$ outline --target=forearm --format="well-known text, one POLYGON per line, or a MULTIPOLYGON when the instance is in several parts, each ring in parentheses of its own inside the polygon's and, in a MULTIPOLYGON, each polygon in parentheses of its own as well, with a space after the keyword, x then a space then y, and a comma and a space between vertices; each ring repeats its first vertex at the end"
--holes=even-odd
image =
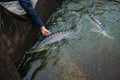
POLYGON ((43 23, 40 17, 37 13, 35 9, 33 7, 30 1, 31 0, 18 0, 21 5, 23 8, 27 13, 27 14, 31 20, 36 26, 40 28, 41 27, 43 26, 43 23))

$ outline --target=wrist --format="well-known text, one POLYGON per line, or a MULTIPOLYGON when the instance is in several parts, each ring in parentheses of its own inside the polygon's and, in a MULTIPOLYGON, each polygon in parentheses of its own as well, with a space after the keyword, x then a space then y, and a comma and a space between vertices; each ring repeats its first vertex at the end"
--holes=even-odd
POLYGON ((44 30, 45 28, 45 26, 44 25, 39 29, 44 30))

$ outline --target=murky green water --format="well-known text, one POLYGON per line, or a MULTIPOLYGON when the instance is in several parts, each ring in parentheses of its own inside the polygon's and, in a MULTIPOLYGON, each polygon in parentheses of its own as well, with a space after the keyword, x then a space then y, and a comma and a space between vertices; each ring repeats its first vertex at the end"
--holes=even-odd
POLYGON ((120 80, 120 4, 119 0, 118 1, 112 0, 111 1, 107 0, 64 0, 62 4, 58 10, 50 19, 47 25, 47 26, 51 31, 52 32, 62 31, 63 30, 76 29, 76 32, 69 36, 68 38, 56 43, 52 44, 49 49, 41 51, 42 52, 31 54, 27 54, 22 67, 20 68, 20 72, 23 78, 23 80, 120 80), (93 13, 94 17, 104 24, 108 27, 111 33, 111 35, 116 39, 110 39, 105 36, 102 34, 93 32, 91 29, 96 27, 91 23, 91 22, 86 12, 88 10, 89 10, 93 13))

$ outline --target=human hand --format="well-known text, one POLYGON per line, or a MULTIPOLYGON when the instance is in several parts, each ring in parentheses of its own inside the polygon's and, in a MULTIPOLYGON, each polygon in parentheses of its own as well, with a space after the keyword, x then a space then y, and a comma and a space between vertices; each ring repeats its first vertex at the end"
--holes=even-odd
POLYGON ((41 32, 43 36, 48 36, 52 33, 50 31, 45 28, 45 26, 42 26, 41 28, 41 32))

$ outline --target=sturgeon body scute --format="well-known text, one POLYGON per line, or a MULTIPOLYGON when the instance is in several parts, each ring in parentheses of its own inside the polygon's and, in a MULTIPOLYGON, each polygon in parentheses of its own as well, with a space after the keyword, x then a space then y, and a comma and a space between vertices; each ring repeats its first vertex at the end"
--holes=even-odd
POLYGON ((71 30, 67 31, 65 31, 59 32, 52 34, 41 41, 39 41, 31 48, 29 52, 35 52, 39 51, 39 49, 43 46, 54 43, 55 42, 62 40, 64 38, 69 35, 73 33, 73 31, 71 30))
POLYGON ((101 23, 96 19, 92 16, 92 15, 88 10, 88 16, 90 17, 91 21, 96 27, 98 29, 93 29, 92 28, 93 32, 98 32, 102 34, 110 39, 114 39, 115 38, 109 35, 110 33, 109 29, 107 28, 109 27, 107 27, 101 23))

